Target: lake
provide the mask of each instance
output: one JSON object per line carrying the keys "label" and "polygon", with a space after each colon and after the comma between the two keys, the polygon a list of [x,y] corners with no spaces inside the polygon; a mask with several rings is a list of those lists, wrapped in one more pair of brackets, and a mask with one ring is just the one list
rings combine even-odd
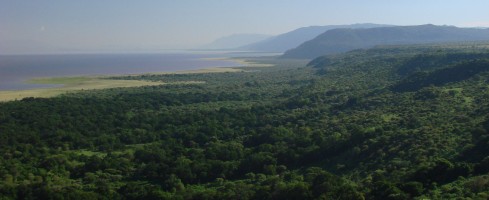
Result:
{"label": "lake", "polygon": [[226,67],[239,66],[239,63],[226,60],[210,60],[205,58],[216,58],[234,56],[239,54],[211,53],[162,53],[160,54],[92,54],[60,55],[0,55],[0,90],[21,90],[38,88],[53,87],[53,85],[31,84],[25,82],[28,80],[34,78],[69,76],[117,75],[138,74],[164,72],[171,72],[185,70],[191,70],[215,67]]}

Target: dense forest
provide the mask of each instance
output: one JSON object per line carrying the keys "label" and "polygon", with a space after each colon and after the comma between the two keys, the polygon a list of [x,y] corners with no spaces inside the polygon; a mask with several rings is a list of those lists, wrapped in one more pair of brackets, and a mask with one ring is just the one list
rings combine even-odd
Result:
{"label": "dense forest", "polygon": [[465,44],[385,46],[320,57],[311,61],[268,58],[253,58],[254,62],[273,64],[273,67],[243,67],[244,72],[226,73],[148,75],[116,77],[112,78],[158,81],[169,83],[158,86],[81,91],[52,98],[29,98],[0,104],[0,199],[458,199],[489,199],[489,45],[484,43]]}

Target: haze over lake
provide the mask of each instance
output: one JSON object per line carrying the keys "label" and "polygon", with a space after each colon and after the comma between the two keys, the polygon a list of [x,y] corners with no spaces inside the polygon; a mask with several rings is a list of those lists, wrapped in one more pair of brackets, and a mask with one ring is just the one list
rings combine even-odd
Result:
{"label": "haze over lake", "polygon": [[213,67],[225,67],[238,66],[239,63],[232,61],[226,60],[206,59],[210,58],[228,57],[237,54],[201,53],[164,53],[162,54],[83,54],[61,55],[4,55],[0,56],[0,90],[18,90],[49,87],[54,87],[50,85],[30,84],[25,82],[33,78],[48,77],[71,76],[102,75],[113,75],[136,74],[164,72],[171,72],[185,70],[192,70]]}

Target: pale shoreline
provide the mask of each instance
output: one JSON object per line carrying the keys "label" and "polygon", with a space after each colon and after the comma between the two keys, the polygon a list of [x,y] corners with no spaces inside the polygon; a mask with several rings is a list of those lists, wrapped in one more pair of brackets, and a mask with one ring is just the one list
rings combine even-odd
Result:
{"label": "pale shoreline", "polygon": [[220,58],[204,58],[207,60],[221,60],[232,61],[238,63],[244,67],[268,67],[275,66],[272,64],[266,64],[254,62],[246,59],[234,58],[230,58],[222,57]]}
{"label": "pale shoreline", "polygon": [[[36,78],[27,81],[30,83],[43,84],[50,84],[63,85],[59,87],[55,87],[23,90],[10,90],[0,91],[0,102],[4,102],[18,100],[29,97],[34,97],[45,98],[52,97],[71,92],[75,92],[83,90],[103,89],[114,88],[148,86],[168,84],[169,83],[135,80],[122,80],[106,79],[113,77],[133,76],[150,75],[190,74],[209,73],[244,72],[244,70],[236,68],[241,67],[268,67],[273,65],[250,62],[244,59],[224,58],[209,58],[209,60],[231,60],[241,65],[233,67],[214,67],[191,70],[186,70],[171,72],[146,73],[138,74],[121,75],[87,76],[59,77]],[[203,83],[201,82],[197,82],[189,81],[180,84],[190,84]],[[172,84],[178,84],[180,83],[171,83]]]}

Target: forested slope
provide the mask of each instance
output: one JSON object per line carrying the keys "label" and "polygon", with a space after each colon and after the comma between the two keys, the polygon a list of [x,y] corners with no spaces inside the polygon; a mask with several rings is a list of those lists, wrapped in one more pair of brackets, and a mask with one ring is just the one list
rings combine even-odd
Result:
{"label": "forested slope", "polygon": [[122,79],[138,79],[170,82],[203,81],[203,84],[182,84],[87,91],[46,99],[31,98],[0,104],[0,194],[3,199],[424,199],[448,199],[462,197],[485,199],[489,196],[489,150],[486,145],[489,140],[489,68],[487,44],[458,44],[460,45],[388,46],[317,58],[308,64],[304,61],[263,58],[254,61],[276,64],[268,68],[244,68],[248,72],[213,74],[151,75],[118,77]]}

